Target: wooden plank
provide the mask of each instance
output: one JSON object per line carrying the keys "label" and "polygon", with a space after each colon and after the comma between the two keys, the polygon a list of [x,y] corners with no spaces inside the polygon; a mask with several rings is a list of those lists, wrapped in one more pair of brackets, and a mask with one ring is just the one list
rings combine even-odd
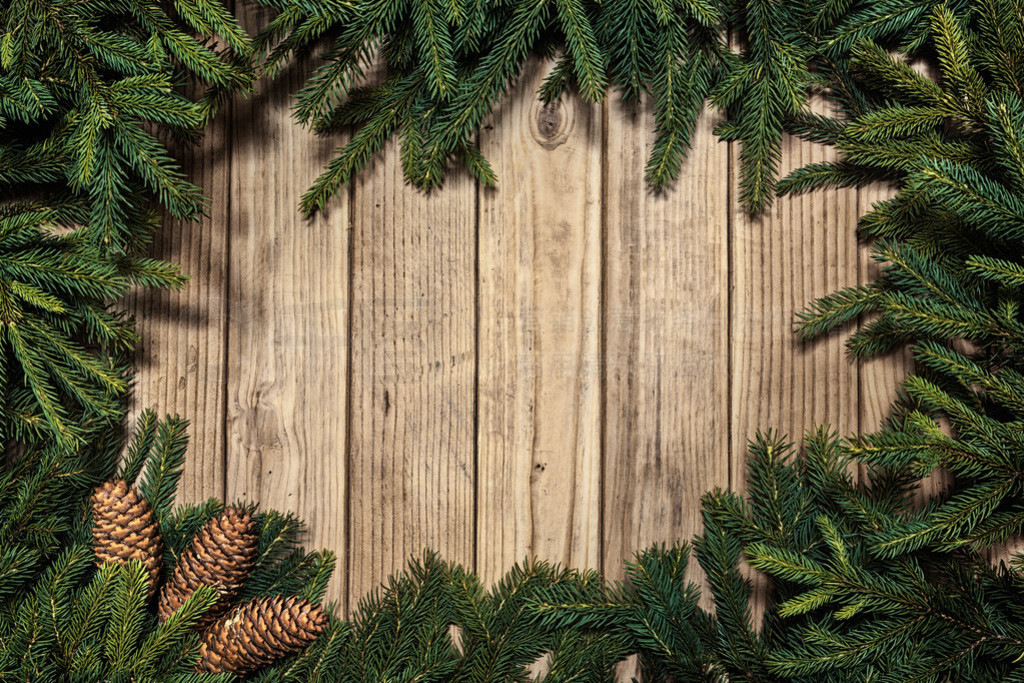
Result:
{"label": "wooden plank", "polygon": [[[805,431],[824,424],[843,436],[855,432],[860,422],[858,366],[845,352],[844,341],[849,331],[839,331],[806,343],[795,333],[795,314],[816,298],[858,282],[858,249],[856,237],[857,193],[854,189],[818,191],[777,199],[770,210],[752,219],[738,202],[739,143],[731,145],[732,224],[731,243],[731,484],[735,491],[745,490],[747,443],[757,431],[772,428],[787,436],[799,448]],[[833,149],[787,137],[782,144],[782,173],[808,163],[834,158]],[[748,567],[743,569],[753,582],[752,609],[757,624],[768,596],[766,580]],[[814,104],[822,111],[821,101]]]}
{"label": "wooden plank", "polygon": [[[739,144],[732,148],[733,219],[732,250],[732,416],[733,488],[741,489],[745,480],[746,443],[756,431],[774,427],[798,444],[806,430],[825,424],[844,435],[856,431],[859,415],[857,365],[845,352],[844,341],[850,331],[840,331],[805,343],[795,332],[795,314],[816,298],[858,282],[858,247],[856,239],[857,193],[854,189],[818,191],[778,199],[768,212],[752,219],[738,203]],[[783,144],[783,173],[808,163],[834,158],[833,149],[787,137]]]}
{"label": "wooden plank", "polygon": [[481,148],[499,175],[499,188],[481,192],[479,236],[479,318],[477,568],[486,584],[495,581],[514,563],[529,555],[576,566],[596,567],[599,561],[600,433],[599,331],[601,190],[601,114],[598,105],[586,105],[573,95],[545,107],[534,94],[553,62],[529,61],[518,85],[502,100],[481,137]]}
{"label": "wooden plank", "polygon": [[[294,512],[309,524],[305,546],[335,550],[339,567],[328,590],[328,599],[343,599],[346,593],[346,468],[345,463],[349,302],[349,205],[345,195],[332,199],[327,214],[307,222],[297,212],[299,198],[329,159],[337,140],[320,140],[293,122],[289,115],[290,96],[302,83],[310,65],[299,61],[270,86],[260,84],[261,94],[235,103],[233,122],[230,234],[227,420],[227,498],[258,501],[262,507]],[[261,26],[268,19],[259,9],[240,3],[238,9],[246,27]]]}
{"label": "wooden plank", "polygon": [[[638,550],[656,543],[689,540],[701,532],[700,497],[709,488],[729,485],[728,184],[728,145],[718,143],[712,131],[722,116],[706,111],[694,135],[693,148],[674,187],[656,196],[646,189],[643,172],[653,140],[653,105],[627,106],[615,102],[608,104],[604,317],[605,355],[603,569],[610,578],[623,577],[623,562]],[[700,569],[695,560],[688,573],[699,581]]]}
{"label": "wooden plank", "polygon": [[226,150],[229,144],[230,112],[221,112],[197,146],[171,145],[190,181],[202,187],[209,200],[209,215],[192,224],[166,218],[150,247],[150,255],[179,265],[190,281],[182,291],[139,291],[128,298],[128,313],[136,318],[140,339],[134,358],[136,372],[129,416],[129,430],[142,409],[151,408],[160,416],[175,413],[189,420],[190,445],[176,501],[190,504],[224,494],[225,476],[224,443],[224,388],[226,368],[225,350],[227,321],[225,284],[230,166]]}
{"label": "wooden plank", "polygon": [[354,189],[351,428],[350,465],[350,605],[428,547],[472,568],[474,560],[474,445],[476,189],[474,180],[457,169],[443,187],[427,196],[404,183],[397,145],[391,144],[358,179]]}

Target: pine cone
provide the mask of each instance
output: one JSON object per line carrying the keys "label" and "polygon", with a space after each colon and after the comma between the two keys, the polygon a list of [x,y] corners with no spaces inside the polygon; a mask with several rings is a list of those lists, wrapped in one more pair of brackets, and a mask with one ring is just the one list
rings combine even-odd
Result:
{"label": "pine cone", "polygon": [[210,626],[203,634],[199,645],[200,661],[196,669],[201,672],[216,673],[228,672],[243,675],[254,671],[290,654],[295,653],[316,640],[327,624],[327,616],[320,606],[295,597],[272,596],[254,599],[236,608]]}
{"label": "pine cone", "polygon": [[258,537],[255,524],[249,512],[239,508],[228,508],[218,516],[210,520],[198,533],[193,540],[191,546],[182,553],[170,581],[163,585],[158,602],[158,612],[161,623],[169,617],[202,585],[215,586],[219,594],[217,603],[196,626],[201,629],[220,616],[240,590],[255,561]]}
{"label": "pine cone", "polygon": [[158,584],[162,561],[163,543],[153,512],[147,501],[123,480],[105,482],[98,487],[91,498],[93,513],[93,525],[92,530],[94,551],[100,565],[109,562],[124,564],[133,559],[141,560],[149,574],[149,596],[154,594]]}

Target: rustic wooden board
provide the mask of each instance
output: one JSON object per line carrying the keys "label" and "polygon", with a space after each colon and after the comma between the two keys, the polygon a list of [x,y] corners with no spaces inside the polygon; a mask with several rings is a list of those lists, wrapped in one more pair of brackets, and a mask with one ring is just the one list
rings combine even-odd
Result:
{"label": "rustic wooden board", "polygon": [[353,199],[352,266],[352,369],[349,462],[350,471],[349,596],[352,604],[427,547],[441,553],[445,558],[473,566],[475,545],[474,403],[476,364],[475,285],[476,185],[471,177],[455,171],[442,189],[427,196],[403,182],[398,146],[391,143],[355,183]]}
{"label": "rustic wooden board", "polygon": [[[338,567],[328,592],[328,599],[340,599],[346,595],[346,431],[349,318],[349,205],[345,195],[333,199],[327,214],[308,222],[297,212],[298,199],[326,163],[337,140],[319,140],[290,120],[288,93],[297,89],[308,66],[299,62],[262,94],[236,103],[233,125],[228,287],[227,488],[227,499],[258,500],[262,508],[296,513],[308,523],[307,547],[328,547],[339,555]],[[245,4],[246,21],[259,24],[258,10]]]}
{"label": "rustic wooden board", "polygon": [[[635,551],[656,543],[690,539],[700,531],[699,499],[706,489],[729,484],[729,398],[728,239],[729,229],[728,144],[718,142],[712,131],[720,116],[706,111],[694,136],[694,147],[673,189],[655,196],[645,187],[644,170],[653,140],[653,108],[650,104],[625,106],[613,101],[607,105],[605,220],[605,281],[603,305],[603,329],[605,353],[603,507],[603,569],[610,577],[621,578],[624,563]],[[693,561],[690,576],[697,578],[700,567]]]}
{"label": "rustic wooden board", "polygon": [[[821,191],[780,198],[762,215],[752,218],[738,202],[739,142],[731,145],[732,212],[730,285],[731,357],[731,489],[742,492],[745,486],[747,445],[757,432],[772,429],[784,435],[799,449],[805,432],[824,424],[841,435],[853,433],[859,425],[858,366],[846,353],[843,342],[848,332],[838,332],[806,342],[795,332],[795,315],[814,299],[858,282],[858,247],[854,230],[857,217],[857,190],[851,189]],[[809,163],[834,158],[834,150],[786,136],[782,148],[782,173]],[[749,567],[742,570],[753,580],[752,612],[758,624],[768,593],[767,580]]]}
{"label": "rustic wooden board", "polygon": [[[584,105],[574,94],[547,108],[533,94],[552,64],[533,61],[480,136],[482,149],[500,177],[498,190],[484,190],[457,169],[443,189],[427,196],[405,185],[393,145],[313,222],[300,218],[296,203],[341,140],[318,140],[290,120],[288,92],[301,82],[301,64],[258,97],[238,102],[185,161],[193,178],[213,196],[211,217],[194,226],[167,226],[153,252],[180,263],[194,281],[181,293],[150,293],[131,301],[143,338],[135,402],[192,419],[193,445],[181,491],[188,502],[214,495],[260,501],[261,506],[295,512],[311,525],[307,546],[332,548],[341,558],[329,595],[347,608],[426,546],[477,569],[488,583],[528,555],[621,575],[623,559],[651,543],[690,538],[699,531],[699,496],[714,485],[743,489],[746,441],[759,429],[775,427],[798,442],[804,430],[826,421],[842,435],[876,427],[908,365],[904,355],[855,364],[844,351],[848,329],[807,344],[794,334],[794,313],[816,297],[871,276],[865,247],[855,244],[855,219],[885,188],[824,192],[783,199],[765,216],[751,220],[736,203],[737,148],[716,142],[706,115],[680,181],[664,195],[651,195],[641,177],[653,135],[650,108]],[[787,169],[829,156],[821,146],[789,140],[783,150]],[[246,23],[260,24],[259,11],[246,7]]]}
{"label": "rustic wooden board", "polygon": [[[810,341],[803,341],[795,331],[795,314],[816,298],[858,282],[858,247],[854,230],[857,217],[857,192],[853,189],[820,191],[777,199],[770,210],[752,219],[738,203],[739,143],[733,145],[732,179],[734,191],[732,204],[731,267],[732,423],[733,487],[743,487],[746,444],[756,431],[774,428],[799,445],[805,431],[826,423],[841,435],[855,432],[859,420],[857,364],[845,353],[844,340],[849,332],[838,332]],[[787,137],[783,144],[783,172],[811,162],[834,158],[830,148]]]}
{"label": "rustic wooden board", "polygon": [[534,94],[553,63],[534,60],[528,64],[516,88],[501,102],[481,137],[481,148],[499,175],[499,189],[481,191],[479,222],[479,318],[477,567],[485,583],[496,580],[513,563],[529,555],[576,566],[596,567],[600,556],[600,436],[599,327],[601,211],[601,110],[570,96],[545,107]]}
{"label": "rustic wooden board", "polygon": [[225,345],[227,323],[226,285],[229,182],[230,111],[222,111],[197,146],[172,145],[190,181],[202,187],[210,201],[208,215],[198,222],[184,223],[168,218],[156,235],[149,254],[178,264],[191,281],[181,291],[143,291],[129,297],[128,310],[136,319],[140,340],[135,353],[136,374],[128,429],[142,409],[151,408],[160,416],[177,414],[189,420],[190,447],[177,497],[178,502],[192,503],[224,495],[225,477],[224,433],[226,364]]}

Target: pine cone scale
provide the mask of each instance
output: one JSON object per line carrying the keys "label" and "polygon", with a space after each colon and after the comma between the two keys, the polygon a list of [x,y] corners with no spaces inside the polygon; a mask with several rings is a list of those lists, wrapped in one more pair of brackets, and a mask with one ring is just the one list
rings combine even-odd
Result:
{"label": "pine cone scale", "polygon": [[314,641],[327,625],[327,616],[320,606],[298,598],[274,596],[255,599],[237,608],[213,624],[204,632],[200,644],[200,662],[196,669],[203,672],[216,673],[228,672],[244,675],[287,655],[299,651]]}
{"label": "pine cone scale", "polygon": [[158,614],[162,622],[178,609],[199,586],[212,586],[218,591],[218,601],[197,626],[202,628],[208,625],[226,610],[243,585],[255,562],[258,538],[256,525],[248,511],[237,508],[230,508],[208,521],[196,535],[191,545],[181,555],[170,580],[162,588],[158,604]]}
{"label": "pine cone scale", "polygon": [[158,585],[163,553],[163,543],[154,514],[147,501],[123,480],[105,482],[96,488],[91,499],[93,515],[92,535],[94,552],[99,563],[113,563],[124,564],[131,560],[140,560],[147,569],[150,597],[154,594]]}

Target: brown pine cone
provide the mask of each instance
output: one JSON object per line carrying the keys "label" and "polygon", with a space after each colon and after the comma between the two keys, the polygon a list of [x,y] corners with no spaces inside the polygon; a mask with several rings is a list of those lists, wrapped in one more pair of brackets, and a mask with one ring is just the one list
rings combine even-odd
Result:
{"label": "brown pine cone", "polygon": [[162,561],[163,543],[153,512],[147,501],[123,480],[105,482],[98,487],[91,498],[93,514],[93,548],[99,564],[111,563],[124,564],[133,559],[141,560],[149,574],[149,596],[154,594],[158,584]]}
{"label": "brown pine cone", "polygon": [[161,623],[177,611],[199,586],[205,585],[217,587],[218,601],[196,626],[201,629],[220,616],[240,590],[255,562],[258,537],[255,524],[249,512],[239,508],[228,508],[218,516],[213,518],[197,533],[190,547],[183,552],[170,580],[162,586],[158,603],[158,613]]}
{"label": "brown pine cone", "polygon": [[227,672],[244,675],[300,650],[316,640],[327,624],[327,616],[320,606],[295,597],[272,596],[254,599],[236,608],[211,625],[203,634],[199,645],[200,661],[196,669],[201,672],[216,673]]}

